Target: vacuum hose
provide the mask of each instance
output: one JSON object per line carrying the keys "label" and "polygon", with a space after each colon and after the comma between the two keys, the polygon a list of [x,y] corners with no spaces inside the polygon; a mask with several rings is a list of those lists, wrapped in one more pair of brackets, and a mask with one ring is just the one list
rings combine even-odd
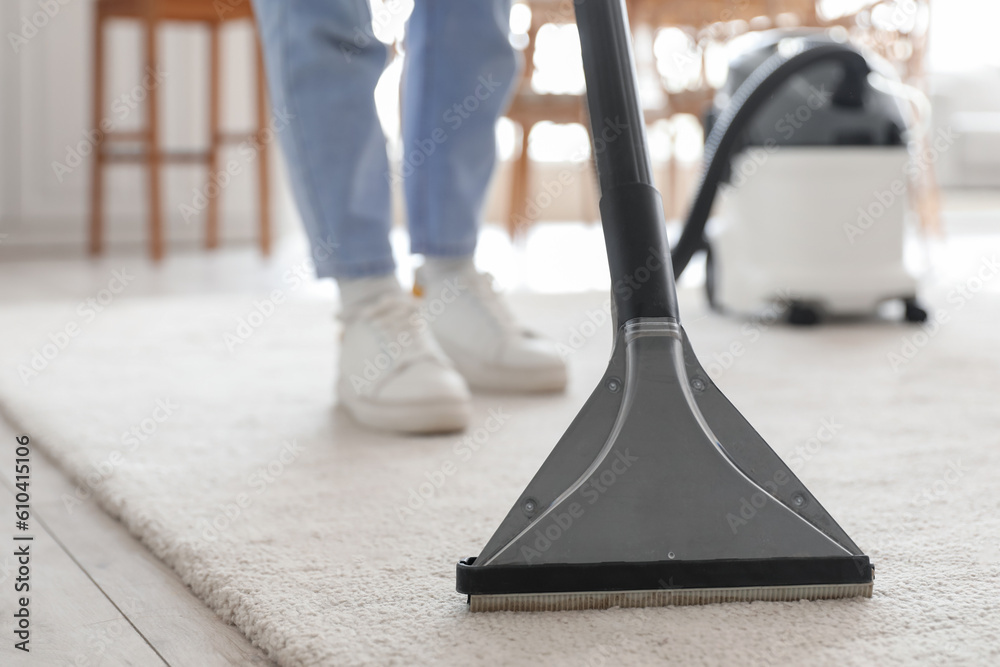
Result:
{"label": "vacuum hose", "polygon": [[637,92],[635,66],[624,0],[600,0],[574,3],[580,37],[595,161],[601,192],[600,208],[612,285],[614,319],[617,327],[637,318],[679,318],[678,307],[661,197],[654,187],[641,104]]}
{"label": "vacuum hose", "polygon": [[801,52],[788,56],[779,52],[768,58],[739,86],[730,103],[720,115],[706,141],[704,155],[704,166],[698,190],[685,222],[681,236],[671,252],[674,277],[678,278],[687,266],[694,254],[704,248],[704,232],[718,188],[726,172],[732,153],[745,129],[756,113],[779,89],[786,81],[799,72],[817,63],[831,61],[841,63],[845,70],[845,78],[832,97],[834,103],[854,106],[858,105],[860,90],[856,83],[871,71],[863,55],[847,45],[825,42],[806,46]]}

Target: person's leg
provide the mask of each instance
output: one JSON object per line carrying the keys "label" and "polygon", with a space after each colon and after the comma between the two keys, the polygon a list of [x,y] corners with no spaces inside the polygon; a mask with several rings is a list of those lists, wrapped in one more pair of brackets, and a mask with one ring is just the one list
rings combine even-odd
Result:
{"label": "person's leg", "polygon": [[374,106],[374,89],[386,63],[387,47],[372,36],[370,12],[366,0],[254,0],[276,118],[287,118],[287,125],[279,131],[298,208],[310,239],[318,277],[336,277],[341,295],[340,319],[344,322],[337,388],[341,404],[362,424],[407,432],[448,431],[466,427],[469,411],[468,389],[426,330],[415,325],[417,314],[412,298],[402,291],[394,275],[394,265],[388,236],[391,222],[387,156],[384,137]]}
{"label": "person's leg", "polygon": [[417,0],[407,27],[403,99],[403,130],[404,150],[402,166],[412,251],[427,256],[471,256],[475,248],[480,215],[495,160],[495,124],[518,77],[517,59],[509,41],[510,0]]}
{"label": "person's leg", "polygon": [[495,125],[519,76],[516,58],[509,41],[510,0],[417,0],[407,31],[407,61],[404,82],[404,152],[402,168],[408,212],[412,251],[426,256],[415,280],[424,297],[425,316],[438,343],[472,386],[491,390],[542,391],[563,389],[566,382],[566,368],[553,343],[522,329],[493,288],[491,277],[477,272],[472,260],[484,198],[495,162]]}
{"label": "person's leg", "polygon": [[318,277],[353,278],[391,273],[395,268],[388,237],[391,222],[385,139],[375,111],[374,90],[387,61],[387,47],[372,36],[370,11],[366,0],[253,0],[263,46],[274,118],[288,120],[278,131],[297,205],[310,240]]}

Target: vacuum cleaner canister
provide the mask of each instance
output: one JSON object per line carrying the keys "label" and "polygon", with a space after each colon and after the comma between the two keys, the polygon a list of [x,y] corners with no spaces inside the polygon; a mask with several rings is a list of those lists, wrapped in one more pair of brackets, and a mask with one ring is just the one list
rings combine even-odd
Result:
{"label": "vacuum cleaner canister", "polygon": [[[742,128],[742,138],[732,149],[728,173],[724,174],[717,214],[708,228],[705,242],[708,252],[706,286],[710,304],[719,311],[752,314],[779,303],[787,307],[792,323],[815,323],[823,315],[871,315],[885,301],[902,300],[908,321],[923,321],[927,315],[916,303],[917,281],[904,265],[904,231],[910,216],[908,187],[913,168],[905,141],[905,116],[896,97],[870,84],[868,65],[860,58],[854,63],[820,61],[798,71],[763,101]],[[731,62],[728,79],[706,121],[710,129],[742,85],[783,46],[796,40],[835,44],[826,34],[807,30],[777,30],[741,38],[752,45]],[[896,77],[892,71],[879,73],[887,81]]]}
{"label": "vacuum cleaner canister", "polygon": [[[789,600],[871,596],[874,570],[868,558],[713,383],[697,359],[679,319],[671,254],[666,243],[662,200],[653,186],[623,1],[576,3],[591,123],[596,130],[609,118],[625,130],[595,155],[602,196],[600,207],[613,285],[642,275],[635,290],[614,293],[614,344],[610,362],[596,389],[478,556],[464,559],[457,566],[457,590],[467,595],[472,611],[577,609],[758,600]],[[819,59],[855,63],[857,54],[838,45],[817,45],[787,59],[769,63],[771,81]],[[724,151],[741,117],[720,117],[720,148]],[[702,235],[675,250],[686,254],[698,248]],[[681,255],[681,269],[691,256]]]}

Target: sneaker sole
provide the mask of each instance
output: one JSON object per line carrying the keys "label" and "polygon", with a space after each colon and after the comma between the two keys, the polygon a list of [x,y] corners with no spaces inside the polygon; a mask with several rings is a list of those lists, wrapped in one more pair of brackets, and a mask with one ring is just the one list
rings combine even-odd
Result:
{"label": "sneaker sole", "polygon": [[464,430],[468,426],[471,410],[469,405],[452,401],[403,405],[388,405],[359,398],[340,399],[340,402],[354,420],[365,426],[381,430],[412,434],[450,433]]}

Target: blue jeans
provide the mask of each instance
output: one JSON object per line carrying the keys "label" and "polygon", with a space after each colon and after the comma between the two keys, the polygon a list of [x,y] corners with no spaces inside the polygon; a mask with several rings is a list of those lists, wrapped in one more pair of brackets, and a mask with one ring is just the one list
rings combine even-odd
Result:
{"label": "blue jeans", "polygon": [[[375,109],[373,91],[387,62],[388,48],[373,36],[371,11],[366,0],[253,0],[263,45],[273,109],[290,118],[288,125],[278,131],[298,208],[313,247],[318,277],[352,278],[390,273],[395,268],[388,237],[391,223],[390,188],[393,177],[387,161],[385,140]],[[435,256],[466,256],[474,252],[482,206],[495,160],[495,122],[504,109],[517,74],[517,59],[508,39],[510,0],[417,0],[407,27],[402,113],[404,155],[402,172],[412,252]],[[399,1],[387,0],[385,8],[398,11]]]}

